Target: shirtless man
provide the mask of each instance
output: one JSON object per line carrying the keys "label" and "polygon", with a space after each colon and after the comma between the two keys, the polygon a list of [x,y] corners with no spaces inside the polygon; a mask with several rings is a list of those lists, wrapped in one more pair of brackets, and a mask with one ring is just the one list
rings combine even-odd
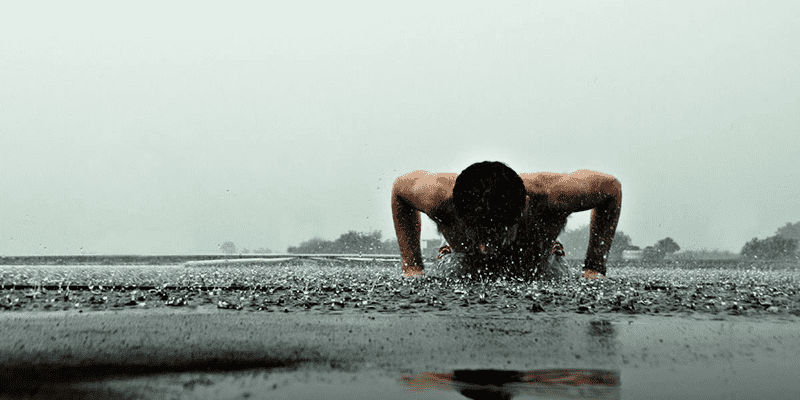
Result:
{"label": "shirtless man", "polygon": [[463,255],[463,262],[492,269],[517,267],[516,272],[536,278],[545,270],[557,237],[563,231],[570,213],[592,210],[589,243],[582,273],[585,278],[604,277],[606,257],[616,230],[621,208],[621,183],[611,175],[584,170],[567,174],[555,173],[517,173],[502,162],[486,162],[474,163],[459,174],[415,171],[397,178],[393,186],[391,203],[395,228],[402,259],[402,269],[406,277],[424,275],[420,241],[420,212],[426,213],[437,225],[438,229],[454,252]]}

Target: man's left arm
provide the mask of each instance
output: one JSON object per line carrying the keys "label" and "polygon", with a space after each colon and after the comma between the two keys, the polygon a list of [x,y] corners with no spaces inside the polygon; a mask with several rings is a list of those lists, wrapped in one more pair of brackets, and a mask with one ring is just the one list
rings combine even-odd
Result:
{"label": "man's left arm", "polygon": [[605,264],[615,233],[620,214],[621,206],[621,185],[618,184],[618,188],[610,198],[593,209],[591,214],[589,243],[583,271],[585,276],[594,278],[592,271],[604,275],[606,274],[606,268]]}
{"label": "man's left arm", "polygon": [[551,189],[548,197],[555,202],[557,207],[568,212],[575,212],[592,210],[590,228],[590,237],[583,271],[583,275],[589,278],[594,278],[599,274],[606,275],[605,262],[614,237],[621,210],[621,202],[622,198],[621,183],[613,176],[592,171],[578,171],[567,175],[557,181]]}

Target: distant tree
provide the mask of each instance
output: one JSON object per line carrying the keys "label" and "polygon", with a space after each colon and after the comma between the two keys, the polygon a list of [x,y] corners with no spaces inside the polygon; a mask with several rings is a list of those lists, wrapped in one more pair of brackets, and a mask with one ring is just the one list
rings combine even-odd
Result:
{"label": "distant tree", "polygon": [[653,246],[646,246],[643,250],[642,259],[646,261],[657,261],[663,259],[662,253],[661,253]]}
{"label": "distant tree", "polygon": [[[778,236],[789,239],[794,239],[800,241],[800,222],[792,223],[787,222],[786,225],[780,228],[776,232],[776,236]],[[795,251],[798,252],[798,250]]]}
{"label": "distant tree", "polygon": [[233,242],[227,241],[220,245],[220,249],[223,253],[228,254],[236,254],[236,247]]}
{"label": "distant tree", "polygon": [[400,254],[399,245],[396,238],[394,239],[386,239],[381,243],[380,254]]}
{"label": "distant tree", "polygon": [[737,254],[729,251],[725,251],[717,249],[710,250],[706,249],[701,249],[699,250],[689,250],[677,252],[667,256],[667,258],[678,260],[724,260],[737,259],[741,256]]}
{"label": "distant tree", "polygon": [[623,250],[629,250],[632,245],[632,239],[622,231],[616,231],[611,247],[609,251],[607,259],[613,261],[618,261],[622,260]]}
{"label": "distant tree", "polygon": [[680,247],[672,238],[668,237],[658,241],[654,246],[657,251],[665,256],[676,252],[680,250]]}
{"label": "distant tree", "polygon": [[668,237],[658,241],[652,246],[647,246],[643,252],[643,260],[654,261],[663,260],[668,255],[677,252],[681,248],[672,238]]}
{"label": "distant tree", "polygon": [[365,233],[353,231],[349,231],[338,238],[334,243],[334,248],[336,253],[378,254],[381,249],[381,237],[382,235],[380,231],[375,231],[371,233]]}
{"label": "distant tree", "polygon": [[787,222],[786,225],[780,228],[776,231],[776,235],[787,238],[800,240],[800,222],[792,223]]}
{"label": "distant tree", "polygon": [[382,233],[378,231],[367,233],[353,231],[349,231],[334,241],[329,241],[322,239],[316,237],[297,246],[291,246],[286,250],[290,253],[321,254],[325,253],[334,254],[375,254],[386,253],[388,249],[392,249],[387,253],[398,253],[399,251],[396,240],[389,240],[385,243],[381,241]]}
{"label": "distant tree", "polygon": [[798,240],[775,235],[762,240],[755,238],[745,244],[741,251],[741,255],[748,258],[770,260],[788,258],[795,258],[798,247]]}
{"label": "distant tree", "polygon": [[242,254],[247,254],[251,251],[250,250],[246,248],[242,248],[241,253]]}
{"label": "distant tree", "polygon": [[329,241],[316,237],[304,242],[297,246],[292,246],[288,247],[287,252],[297,254],[319,254],[334,253],[333,248],[333,242]]}
{"label": "distant tree", "polygon": [[[566,258],[571,259],[581,259],[585,258],[588,249],[590,225],[584,225],[576,229],[570,230],[566,230],[559,235],[558,240],[564,246],[566,254]],[[628,250],[632,247],[632,238],[623,232],[617,229],[608,255],[608,260],[621,260],[623,251]]]}
{"label": "distant tree", "polygon": [[576,229],[568,230],[563,231],[558,237],[558,241],[563,245],[566,255],[565,257],[571,259],[581,259],[585,258],[588,247],[589,233],[589,225],[583,225]]}
{"label": "distant tree", "polygon": [[269,249],[265,247],[261,247],[255,250],[254,249],[254,253],[259,254],[268,254],[273,252]]}

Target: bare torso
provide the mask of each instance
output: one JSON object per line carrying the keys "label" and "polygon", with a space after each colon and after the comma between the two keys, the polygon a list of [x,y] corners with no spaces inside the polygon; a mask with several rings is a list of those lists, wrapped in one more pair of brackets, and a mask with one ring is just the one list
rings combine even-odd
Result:
{"label": "bare torso", "polygon": [[422,260],[420,248],[419,212],[425,213],[432,219],[453,250],[480,264],[506,265],[515,264],[529,270],[544,264],[550,255],[555,241],[566,225],[567,218],[571,213],[592,210],[589,243],[583,269],[589,279],[605,272],[605,258],[611,245],[620,213],[621,201],[621,183],[613,176],[589,170],[581,170],[570,173],[540,173],[520,174],[527,193],[527,207],[510,245],[504,239],[502,247],[487,251],[487,245],[473,242],[467,235],[466,222],[460,220],[453,203],[453,190],[458,173],[434,173],[418,170],[397,178],[393,186],[392,205],[393,215],[405,276],[416,276],[422,273]]}
{"label": "bare torso", "polygon": [[[508,248],[504,249],[495,257],[513,258],[527,269],[537,267],[549,257],[555,240],[565,227],[569,213],[548,206],[547,196],[543,191],[543,182],[548,178],[547,174],[521,174],[530,198],[529,211],[521,223],[516,239]],[[466,229],[465,221],[459,219],[453,204],[452,193],[457,174],[437,174],[435,181],[430,183],[437,199],[436,204],[427,210],[423,210],[437,225],[438,229],[455,252],[462,253],[475,259],[488,258],[478,253],[478,243],[473,242],[465,233]]]}

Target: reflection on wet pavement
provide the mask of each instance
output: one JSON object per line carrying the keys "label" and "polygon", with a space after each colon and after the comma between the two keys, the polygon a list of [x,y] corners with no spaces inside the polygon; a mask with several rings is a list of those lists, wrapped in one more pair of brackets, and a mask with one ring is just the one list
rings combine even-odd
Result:
{"label": "reflection on wet pavement", "polygon": [[558,369],[547,370],[522,371],[500,370],[456,370],[451,373],[423,373],[416,375],[401,377],[401,383],[412,391],[451,390],[459,393],[468,398],[476,400],[506,400],[524,394],[542,397],[588,399],[619,399],[619,372],[606,370]]}
{"label": "reflection on wet pavement", "polygon": [[41,398],[235,399],[299,399],[351,400],[355,398],[424,399],[627,398],[692,398],[715,399],[748,398],[800,398],[800,381],[795,376],[800,367],[800,331],[796,321],[736,319],[724,320],[701,320],[684,317],[537,315],[521,318],[498,315],[334,315],[270,314],[266,316],[214,308],[203,310],[72,313],[0,313],[0,325],[5,340],[0,341],[0,397]]}
{"label": "reflection on wet pavement", "polygon": [[[458,369],[448,373],[439,373],[425,372],[415,375],[404,375],[401,379],[402,384],[413,391],[450,390],[459,393],[468,398],[478,400],[503,400],[517,397],[521,395],[531,395],[544,398],[607,399],[619,399],[620,376],[619,371],[603,369],[554,368],[525,371],[494,369]],[[572,340],[592,344],[586,350],[587,355],[592,355],[604,358],[614,358],[617,348],[617,330],[610,321],[602,319],[588,321],[584,329],[570,330],[563,330],[554,337],[568,337]],[[560,330],[564,327],[554,323],[551,327]],[[575,359],[580,361],[581,355],[576,354]]]}

